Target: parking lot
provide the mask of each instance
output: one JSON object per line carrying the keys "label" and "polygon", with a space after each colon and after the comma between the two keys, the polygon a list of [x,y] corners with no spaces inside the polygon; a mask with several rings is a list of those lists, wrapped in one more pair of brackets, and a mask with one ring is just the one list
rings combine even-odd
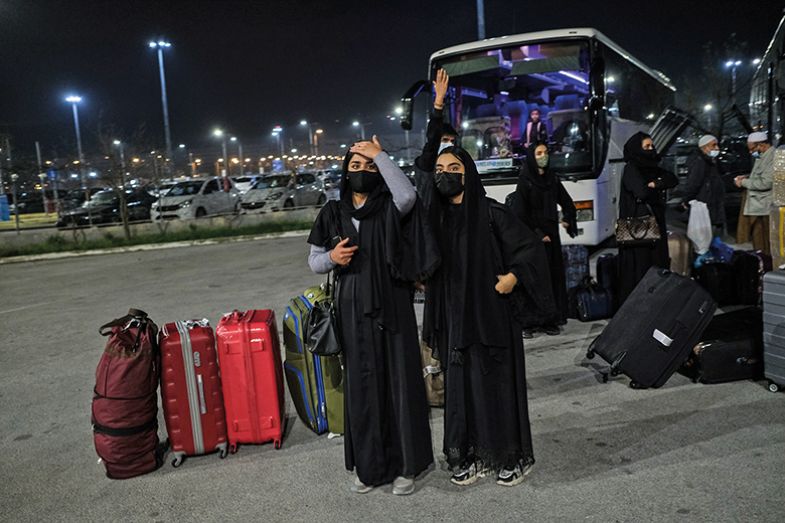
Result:
{"label": "parking lot", "polygon": [[179,319],[208,318],[214,327],[222,314],[235,308],[275,308],[279,325],[288,298],[323,279],[308,270],[306,236],[0,265],[0,450],[0,521],[315,521],[517,521],[780,521],[785,511],[785,396],[768,392],[761,381],[698,386],[678,374],[659,390],[631,390],[621,377],[602,384],[597,370],[601,361],[584,359],[585,348],[606,322],[582,323],[571,320],[561,337],[539,337],[525,344],[536,466],[531,476],[519,487],[504,489],[489,478],[465,489],[451,485],[441,457],[442,410],[432,409],[433,446],[438,460],[434,469],[418,480],[414,496],[394,497],[386,486],[363,496],[349,493],[350,474],[344,470],[342,440],[316,436],[300,423],[289,400],[287,434],[281,451],[271,445],[245,446],[223,461],[215,455],[188,459],[178,470],[167,464],[156,473],[124,481],[107,480],[94,452],[90,424],[90,404],[95,370],[105,339],[98,335],[98,326],[134,307],[145,309],[159,325]]}

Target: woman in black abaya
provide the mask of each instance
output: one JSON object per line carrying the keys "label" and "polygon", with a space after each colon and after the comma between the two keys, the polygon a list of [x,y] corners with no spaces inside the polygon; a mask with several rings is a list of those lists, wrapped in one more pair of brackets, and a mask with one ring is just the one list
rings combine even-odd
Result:
{"label": "woman in black abaya", "polygon": [[[557,316],[539,325],[525,325],[524,338],[532,337],[533,330],[539,329],[550,335],[557,335],[560,331],[558,326],[566,323],[568,311],[565,271],[560,238],[560,226],[565,228],[570,236],[574,238],[577,233],[576,210],[572,199],[558,178],[551,170],[547,144],[539,143],[528,148],[525,164],[520,176],[516,191],[507,196],[506,203],[517,217],[540,237],[543,243],[548,259],[552,292],[556,302]],[[562,210],[562,218],[560,218],[557,204]]]}
{"label": "woman in black abaya", "polygon": [[345,158],[340,190],[341,200],[328,202],[318,216],[308,240],[311,245],[309,264],[317,274],[336,270],[338,282],[336,292],[337,314],[345,364],[344,384],[345,404],[345,462],[347,469],[357,473],[351,490],[360,493],[369,492],[373,487],[393,482],[393,494],[404,495],[414,491],[414,478],[433,463],[429,421],[418,341],[418,331],[412,303],[414,279],[425,279],[439,262],[436,247],[429,235],[420,235],[419,209],[415,191],[408,179],[383,151],[374,136],[374,141],[355,143]]}
{"label": "woman in black abaya", "polygon": [[522,482],[534,463],[529,422],[523,344],[520,325],[513,314],[512,299],[515,291],[545,296],[543,306],[553,309],[543,242],[515,217],[507,207],[487,198],[472,158],[466,151],[453,146],[438,156],[431,199],[425,203],[439,243],[442,264],[426,285],[424,339],[434,350],[446,370],[444,451],[453,474],[451,481],[459,485],[470,485],[491,469],[500,485],[511,486]]}
{"label": "woman in black abaya", "polygon": [[651,266],[669,268],[670,264],[667,241],[667,232],[665,215],[666,207],[666,190],[677,185],[678,181],[675,175],[659,167],[659,160],[650,135],[639,131],[627,140],[623,151],[626,164],[622,176],[619,203],[619,218],[624,218],[648,215],[653,213],[659,227],[661,236],[659,240],[650,245],[628,246],[620,245],[618,257],[619,265],[619,304],[623,303]]}

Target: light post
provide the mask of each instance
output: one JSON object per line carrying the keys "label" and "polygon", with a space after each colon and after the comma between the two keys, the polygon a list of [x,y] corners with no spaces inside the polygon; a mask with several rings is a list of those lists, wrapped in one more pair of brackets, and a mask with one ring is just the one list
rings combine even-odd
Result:
{"label": "light post", "polygon": [[158,57],[162,104],[163,110],[165,137],[166,153],[165,166],[167,160],[171,162],[172,156],[172,147],[168,109],[163,54],[163,50],[171,47],[171,43],[163,40],[157,41],[150,41],[148,45],[151,49],[156,49]]}
{"label": "light post", "polygon": [[126,172],[126,166],[124,152],[124,143],[119,140],[113,140],[113,144],[119,148],[121,166],[123,175],[123,180],[129,173]]}
{"label": "light post", "polygon": [[[409,129],[404,129],[405,138],[405,142],[407,163],[411,163],[410,139]],[[394,112],[399,118],[403,113],[403,107],[399,106],[395,106]]]}
{"label": "light post", "polygon": [[314,155],[318,156],[318,152],[319,146],[318,138],[324,133],[323,129],[318,129],[315,131],[314,138]]}
{"label": "light post", "polygon": [[241,142],[236,138],[238,137],[232,137],[231,136],[230,141],[234,143],[237,143],[238,149],[238,157],[240,161],[240,175],[241,177],[244,173],[243,154],[243,150]]}
{"label": "light post", "polygon": [[356,120],[352,122],[352,126],[355,127],[359,127],[360,129],[361,140],[365,140],[365,127],[366,123],[362,123]]}
{"label": "light post", "polygon": [[736,92],[736,74],[738,66],[742,64],[742,60],[736,60],[732,59],[725,62],[725,67],[731,69],[731,98],[735,104]]}
{"label": "light post", "polygon": [[217,137],[222,139],[222,153],[221,176],[226,178],[227,174],[226,167],[228,162],[227,155],[227,149],[226,136],[223,130],[219,129],[215,129],[213,132],[213,136]]}
{"label": "light post", "polygon": [[281,157],[284,153],[283,129],[280,125],[276,125],[272,131],[272,135],[276,138]]}
{"label": "light post", "polygon": [[310,148],[310,154],[314,155],[314,140],[313,131],[311,123],[305,120],[300,120],[300,126],[306,127],[308,131],[309,142]]}
{"label": "light post", "polygon": [[705,104],[703,108],[704,113],[708,114],[707,115],[707,119],[708,127],[711,131],[712,125],[712,117],[711,112],[713,111],[713,107],[712,104]]}
{"label": "light post", "polygon": [[90,195],[85,183],[84,176],[84,158],[82,146],[78,112],[78,105],[83,99],[77,95],[70,95],[65,98],[65,101],[71,104],[72,108],[77,145],[79,166],[79,176],[81,188],[85,193],[85,201],[88,205],[88,218],[89,224],[92,228],[92,219],[90,209],[89,207]]}

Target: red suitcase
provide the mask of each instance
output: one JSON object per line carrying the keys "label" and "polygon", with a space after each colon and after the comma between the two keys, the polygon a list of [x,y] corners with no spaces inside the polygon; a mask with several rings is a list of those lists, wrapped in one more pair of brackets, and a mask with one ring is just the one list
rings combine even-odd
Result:
{"label": "red suitcase", "polygon": [[270,310],[251,310],[240,312],[235,310],[221,318],[216,330],[218,352],[223,378],[222,382],[225,404],[230,451],[235,453],[238,443],[262,443],[273,441],[276,448],[280,448],[283,430],[284,398],[282,363],[274,312]]}
{"label": "red suitcase", "polygon": [[217,362],[213,331],[206,319],[168,323],[162,328],[160,344],[162,356],[162,393],[164,416],[171,447],[175,457],[171,464],[176,467],[181,464],[185,456],[202,455],[218,450],[222,459],[228,452],[227,431],[220,372]]}

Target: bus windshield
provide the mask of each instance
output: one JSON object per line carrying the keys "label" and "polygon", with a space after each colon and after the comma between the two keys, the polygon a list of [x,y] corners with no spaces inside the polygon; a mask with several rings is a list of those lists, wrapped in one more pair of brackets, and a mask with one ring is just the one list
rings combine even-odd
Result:
{"label": "bus windshield", "polygon": [[487,177],[511,170],[524,158],[528,147],[540,141],[547,142],[550,148],[551,168],[560,175],[583,174],[594,171],[592,148],[592,128],[587,107],[589,95],[589,49],[587,41],[571,40],[559,42],[547,42],[488,50],[447,57],[434,63],[432,71],[444,68],[450,77],[449,120],[461,134],[461,145],[475,158],[480,174]]}

